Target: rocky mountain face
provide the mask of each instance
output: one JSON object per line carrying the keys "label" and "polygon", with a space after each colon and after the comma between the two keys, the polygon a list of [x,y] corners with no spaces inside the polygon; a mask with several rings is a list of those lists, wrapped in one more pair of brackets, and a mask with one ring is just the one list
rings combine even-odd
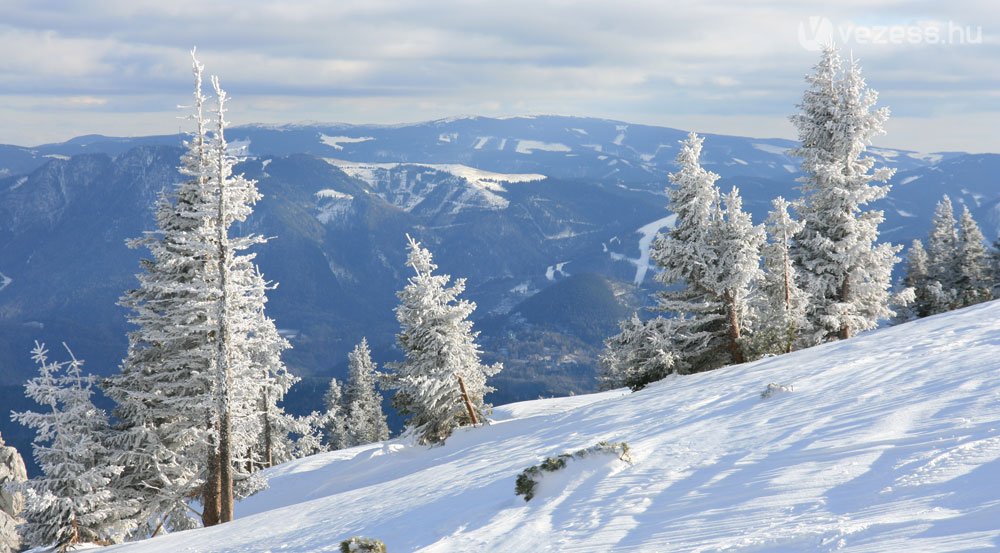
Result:
{"label": "rocky mountain face", "polygon": [[24,502],[22,494],[8,488],[9,484],[27,481],[27,473],[24,461],[16,448],[6,445],[1,435],[0,438],[0,553],[15,553],[19,551],[21,545],[16,528],[19,520],[19,516],[24,507]]}

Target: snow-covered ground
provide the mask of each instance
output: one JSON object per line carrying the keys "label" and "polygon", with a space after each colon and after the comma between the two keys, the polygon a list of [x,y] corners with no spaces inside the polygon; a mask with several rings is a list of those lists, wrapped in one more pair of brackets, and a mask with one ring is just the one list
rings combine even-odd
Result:
{"label": "snow-covered ground", "polygon": [[[334,552],[341,539],[358,534],[383,539],[391,552],[685,551],[991,551],[1000,548],[1000,303],[993,302],[800,352],[701,374],[669,378],[632,395],[622,391],[501,406],[491,426],[458,431],[445,445],[432,448],[413,446],[398,440],[310,457],[271,469],[271,488],[238,504],[238,521],[215,527],[170,535],[110,550],[162,552]],[[513,494],[516,474],[547,456],[578,450],[602,440],[627,441],[632,449],[632,465],[613,458],[571,464],[558,475],[541,481],[538,495],[528,503]],[[771,381],[795,388],[762,400],[760,393]]]}

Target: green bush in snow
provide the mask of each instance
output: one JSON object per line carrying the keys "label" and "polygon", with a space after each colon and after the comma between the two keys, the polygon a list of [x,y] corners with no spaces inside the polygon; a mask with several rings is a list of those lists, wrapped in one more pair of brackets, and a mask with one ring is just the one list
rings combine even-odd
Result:
{"label": "green bush in snow", "polygon": [[343,553],[386,553],[387,549],[384,543],[377,539],[362,537],[352,537],[345,540],[340,543],[340,551]]}
{"label": "green bush in snow", "polygon": [[544,459],[540,464],[527,468],[518,475],[515,484],[515,495],[524,496],[525,501],[531,500],[535,495],[538,482],[544,472],[555,472],[566,467],[569,460],[580,459],[598,454],[611,454],[626,462],[631,463],[631,458],[629,454],[629,445],[625,442],[610,442],[602,441],[595,445],[578,451],[572,454],[566,453]]}

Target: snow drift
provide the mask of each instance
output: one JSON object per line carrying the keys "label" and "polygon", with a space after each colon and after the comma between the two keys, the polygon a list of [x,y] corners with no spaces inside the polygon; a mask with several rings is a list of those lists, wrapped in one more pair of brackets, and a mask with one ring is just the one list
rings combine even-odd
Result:
{"label": "snow drift", "polygon": [[[294,552],[335,551],[340,541],[355,534],[380,538],[391,552],[544,551],[968,551],[1000,548],[1000,303],[993,302],[804,351],[691,376],[672,377],[630,395],[624,391],[521,403],[497,408],[491,426],[458,431],[443,447],[426,448],[393,441],[314,456],[270,469],[270,489],[238,504],[236,521],[216,527],[174,534],[111,549],[115,551]],[[515,475],[545,457],[575,451],[605,440],[628,442],[633,464],[610,457],[577,462],[543,480],[531,502],[514,495]],[[761,394],[770,382],[792,387],[762,400]]]}

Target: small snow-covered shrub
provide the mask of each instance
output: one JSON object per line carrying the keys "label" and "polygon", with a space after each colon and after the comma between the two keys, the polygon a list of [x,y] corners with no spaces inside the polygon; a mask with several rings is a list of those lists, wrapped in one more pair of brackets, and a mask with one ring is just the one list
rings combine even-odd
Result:
{"label": "small snow-covered shrub", "polygon": [[353,537],[343,540],[340,544],[340,551],[343,553],[387,553],[387,549],[384,543],[377,539],[362,537]]}
{"label": "small snow-covered shrub", "polygon": [[761,399],[766,399],[778,393],[783,392],[789,392],[794,391],[793,385],[787,385],[775,383],[772,382],[768,384],[764,391],[760,395]]}
{"label": "small snow-covered shrub", "polygon": [[631,463],[630,451],[627,442],[608,442],[602,441],[595,445],[578,451],[572,454],[566,453],[544,459],[540,464],[527,468],[518,475],[515,484],[515,494],[524,496],[525,501],[529,501],[534,497],[539,480],[544,472],[555,472],[566,467],[569,460],[586,458],[598,454],[607,454],[614,455],[624,462]]}

